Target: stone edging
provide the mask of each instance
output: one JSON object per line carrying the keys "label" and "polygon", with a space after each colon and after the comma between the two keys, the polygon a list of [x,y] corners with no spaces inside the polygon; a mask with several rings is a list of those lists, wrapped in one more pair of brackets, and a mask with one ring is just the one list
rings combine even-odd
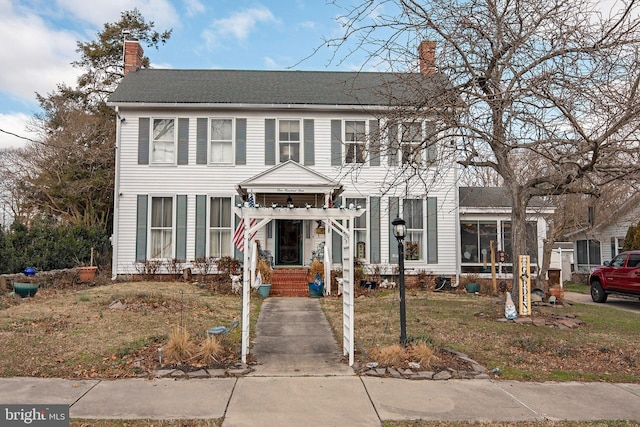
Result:
{"label": "stone edging", "polygon": [[438,372],[416,369],[399,369],[387,367],[381,367],[365,368],[359,372],[360,374],[373,377],[382,377],[417,380],[437,380],[460,379],[489,379],[490,377],[487,369],[469,357],[465,354],[448,349],[444,349],[470,364],[473,369],[469,371],[465,370],[456,370],[448,368]]}
{"label": "stone edging", "polygon": [[[416,380],[437,380],[460,379],[489,379],[490,375],[487,369],[463,353],[448,349],[445,350],[471,365],[472,370],[456,370],[448,368],[438,372],[416,369],[399,369],[387,367],[377,367],[360,369],[357,365],[353,367],[357,375],[362,375],[366,376]],[[244,376],[250,373],[254,370],[250,365],[240,363],[231,368],[223,369],[210,369],[204,368],[194,371],[186,371],[178,368],[172,369],[162,369],[155,372],[151,377],[156,378],[191,379],[223,378],[228,377],[239,377]]]}

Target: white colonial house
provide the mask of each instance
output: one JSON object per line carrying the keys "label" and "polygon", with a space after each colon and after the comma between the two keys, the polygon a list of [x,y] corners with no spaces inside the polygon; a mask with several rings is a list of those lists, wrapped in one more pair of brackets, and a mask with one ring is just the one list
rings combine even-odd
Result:
{"label": "white colonial house", "polygon": [[[385,123],[392,97],[381,94],[399,78],[397,73],[140,69],[142,50],[136,41],[125,42],[125,77],[108,101],[117,113],[117,134],[113,252],[113,275],[120,276],[138,273],[142,262],[178,259],[187,266],[198,258],[231,256],[244,261],[243,357],[248,349],[248,301],[254,240],[272,254],[275,270],[308,267],[313,253],[324,245],[325,264],[344,271],[345,353],[353,357],[353,264],[356,259],[389,275],[398,264],[398,244],[392,232],[391,221],[398,216],[406,220],[405,267],[409,273],[420,271],[457,279],[464,272],[486,273],[488,243],[493,239],[496,250],[509,249],[509,206],[497,201],[493,189],[458,189],[454,139],[441,135],[425,151],[412,152],[434,129],[432,117],[410,122]],[[423,81],[439,83],[443,80],[433,69],[433,43],[421,44],[421,73],[413,73]],[[408,158],[417,160],[427,166],[416,176],[405,178],[400,172]],[[532,240],[547,232],[540,211],[532,211]],[[533,242],[533,254],[541,253],[541,247]]]}

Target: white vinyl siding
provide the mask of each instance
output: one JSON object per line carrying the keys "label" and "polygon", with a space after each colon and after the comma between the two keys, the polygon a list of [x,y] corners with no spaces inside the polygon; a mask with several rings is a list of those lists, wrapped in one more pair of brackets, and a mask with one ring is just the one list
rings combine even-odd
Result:
{"label": "white vinyl siding", "polygon": [[[347,194],[355,198],[366,198],[366,250],[371,262],[378,260],[382,264],[397,263],[397,259],[390,259],[389,246],[398,246],[394,238],[388,234],[388,197],[382,195],[380,184],[388,173],[388,167],[368,167],[358,169],[357,181],[337,175],[337,171],[345,167],[344,125],[346,121],[364,121],[368,130],[371,118],[363,115],[361,111],[350,113],[331,111],[324,112],[312,111],[271,112],[244,110],[240,112],[222,109],[213,113],[207,109],[191,110],[176,108],[172,110],[167,109],[162,117],[188,119],[188,161],[178,167],[150,167],[145,164],[138,164],[139,141],[147,129],[149,143],[144,153],[151,153],[152,111],[121,109],[120,114],[126,119],[121,125],[118,149],[119,164],[116,220],[118,224],[114,265],[114,274],[131,274],[136,259],[151,259],[151,197],[186,195],[186,262],[190,263],[199,256],[210,256],[210,200],[212,196],[233,199],[238,184],[273,167],[265,162],[265,139],[269,122],[273,123],[274,161],[279,164],[277,143],[278,120],[298,120],[301,126],[301,162],[315,161],[311,168],[318,173],[341,182]],[[438,200],[437,213],[438,263],[413,267],[427,269],[435,274],[451,274],[459,261],[459,251],[452,239],[459,234],[454,193],[455,183],[453,169],[451,173],[445,172],[441,184],[429,190],[429,194]],[[220,167],[209,164],[210,118],[233,118],[236,140],[239,136],[238,123],[242,119],[246,141],[245,165],[227,165]],[[138,234],[137,207],[138,195],[149,195],[147,203],[146,244],[141,230]],[[179,256],[176,204],[174,200],[173,213],[173,257]],[[371,197],[379,198],[376,217],[379,229],[374,229]],[[265,244],[271,242],[264,227],[255,237]],[[430,252],[431,239],[423,241],[423,263]],[[313,143],[313,156],[307,156],[307,136]],[[289,177],[282,177],[283,189],[296,182]],[[383,149],[380,166],[389,164]],[[336,163],[332,164],[334,152],[340,153]],[[199,149],[198,136],[203,136],[203,147]],[[425,236],[429,235],[428,224],[425,224]],[[417,198],[422,196],[410,195],[402,198]],[[176,119],[175,125],[182,127],[180,120]],[[236,229],[232,219],[231,234]],[[313,140],[307,129],[313,129]],[[140,245],[135,244],[140,234]],[[236,164],[239,157],[234,153]],[[373,229],[377,238],[373,239]]]}

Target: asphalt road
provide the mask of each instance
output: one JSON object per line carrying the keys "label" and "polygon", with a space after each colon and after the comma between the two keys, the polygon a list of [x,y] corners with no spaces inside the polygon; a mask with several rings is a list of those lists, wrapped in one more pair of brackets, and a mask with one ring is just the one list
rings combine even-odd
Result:
{"label": "asphalt road", "polygon": [[625,297],[613,295],[609,295],[606,303],[596,303],[592,301],[590,294],[586,293],[585,294],[572,292],[564,292],[564,298],[569,301],[576,303],[604,306],[630,312],[640,313],[640,299],[638,298]]}

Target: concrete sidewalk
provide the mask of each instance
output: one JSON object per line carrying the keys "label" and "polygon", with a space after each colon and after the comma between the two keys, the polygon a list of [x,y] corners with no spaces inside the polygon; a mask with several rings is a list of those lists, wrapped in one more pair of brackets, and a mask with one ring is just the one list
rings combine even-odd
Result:
{"label": "concrete sidewalk", "polygon": [[59,379],[17,378],[0,379],[0,404],[69,404],[71,418],[110,419],[209,419],[224,418],[223,426],[332,426],[346,424],[357,426],[379,426],[383,420],[495,421],[505,422],[555,420],[591,421],[596,420],[640,420],[640,384],[578,383],[533,383],[509,381],[477,380],[420,381],[350,376],[322,376],[288,377],[278,376],[179,380],[169,379],[146,380],[142,379],[72,381]]}

